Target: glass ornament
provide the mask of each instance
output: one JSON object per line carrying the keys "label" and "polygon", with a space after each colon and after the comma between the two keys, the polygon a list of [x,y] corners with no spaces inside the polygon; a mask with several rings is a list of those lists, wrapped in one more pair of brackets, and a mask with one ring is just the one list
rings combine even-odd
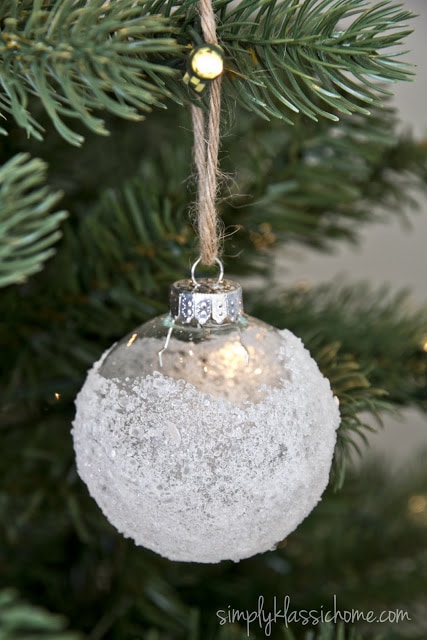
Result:
{"label": "glass ornament", "polygon": [[239,560],[273,548],[300,524],[317,503],[327,485],[340,417],[338,407],[329,385],[301,341],[287,330],[281,331],[243,312],[240,284],[228,280],[194,279],[179,281],[171,286],[170,311],[137,328],[106,352],[91,370],[77,399],[73,435],[79,473],[110,522],[128,538],[173,560],[215,562],[225,559]]}

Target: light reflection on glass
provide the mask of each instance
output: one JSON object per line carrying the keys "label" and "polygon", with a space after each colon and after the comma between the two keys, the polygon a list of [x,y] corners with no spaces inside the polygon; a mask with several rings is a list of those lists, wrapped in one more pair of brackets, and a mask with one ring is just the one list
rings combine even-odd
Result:
{"label": "light reflection on glass", "polygon": [[130,338],[127,343],[127,347],[129,347],[134,343],[138,336],[138,333],[134,332]]}
{"label": "light reflection on glass", "polygon": [[[266,392],[266,387],[280,387],[288,378],[287,367],[283,365],[280,354],[283,347],[283,340],[276,329],[250,316],[242,315],[237,321],[218,326],[211,324],[198,327],[171,321],[170,316],[160,316],[143,325],[127,336],[112,349],[100,368],[100,374],[109,379],[127,379],[126,385],[131,386],[134,379],[157,371],[176,380],[183,380],[214,397],[220,397],[240,405],[248,401],[255,403],[262,401]],[[159,352],[162,356],[159,363]]]}

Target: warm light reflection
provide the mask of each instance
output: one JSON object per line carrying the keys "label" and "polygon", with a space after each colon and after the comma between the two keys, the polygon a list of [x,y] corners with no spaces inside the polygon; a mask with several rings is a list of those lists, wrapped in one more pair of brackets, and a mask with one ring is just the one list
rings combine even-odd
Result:
{"label": "warm light reflection", "polygon": [[212,49],[208,47],[203,47],[195,51],[191,61],[192,70],[201,78],[208,79],[213,79],[219,76],[223,70],[223,60],[220,54],[216,49]]}
{"label": "warm light reflection", "polygon": [[427,338],[424,342],[422,347],[425,352],[427,352]]}
{"label": "warm light reflection", "polygon": [[138,334],[137,333],[133,333],[131,337],[128,341],[127,343],[127,347],[129,347],[134,343],[138,336]]}
{"label": "warm light reflection", "polygon": [[61,394],[59,393],[54,393],[54,396],[56,400],[59,400],[61,396]]}
{"label": "warm light reflection", "polygon": [[303,292],[308,292],[312,287],[310,280],[303,278],[297,282],[296,287],[300,292],[305,293]]}
{"label": "warm light reflection", "polygon": [[427,497],[423,495],[414,495],[409,498],[408,503],[408,509],[411,514],[419,514],[424,512],[427,508]]}
{"label": "warm light reflection", "polygon": [[249,354],[242,344],[237,343],[233,343],[225,346],[218,350],[215,356],[215,360],[222,365],[221,366],[225,378],[234,378],[239,371],[248,364],[249,358]]}

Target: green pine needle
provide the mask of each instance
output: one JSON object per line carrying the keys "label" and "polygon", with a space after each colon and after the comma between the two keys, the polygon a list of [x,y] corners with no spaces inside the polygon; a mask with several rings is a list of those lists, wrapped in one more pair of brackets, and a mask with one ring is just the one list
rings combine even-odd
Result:
{"label": "green pine needle", "polygon": [[[239,235],[229,241],[239,247],[255,245],[261,257],[272,247],[279,248],[283,242],[283,251],[291,242],[298,242],[322,250],[332,251],[337,242],[343,239],[357,243],[364,225],[379,221],[384,222],[397,215],[407,220],[407,210],[417,210],[415,190],[425,190],[427,182],[427,149],[423,143],[398,134],[394,110],[388,107],[379,108],[374,106],[370,117],[363,114],[344,115],[339,124],[323,120],[316,124],[304,117],[296,116],[294,127],[285,126],[278,121],[254,123],[254,117],[242,118],[236,133],[226,141],[231,157],[230,167],[243,167],[237,175],[236,197],[229,207],[223,206],[225,224],[239,224]],[[269,234],[262,233],[267,223],[269,227]]]}
{"label": "green pine needle", "polygon": [[47,166],[41,159],[31,159],[29,154],[20,153],[0,168],[0,287],[16,283],[22,283],[31,275],[41,270],[43,263],[55,253],[52,246],[62,235],[58,228],[66,216],[66,212],[62,211],[51,213],[52,209],[61,197],[61,193],[51,191],[44,185]]}
{"label": "green pine needle", "polygon": [[101,0],[89,0],[83,4],[67,0],[38,0],[34,2],[9,0],[1,5],[0,16],[4,26],[0,35],[0,84],[3,90],[0,102],[0,110],[12,115],[18,124],[26,129],[28,134],[41,140],[42,128],[29,111],[30,95],[37,95],[56,129],[71,144],[79,146],[85,139],[65,122],[71,118],[80,120],[90,129],[99,134],[107,134],[103,121],[93,113],[104,110],[120,117],[133,120],[141,119],[154,106],[159,106],[168,93],[164,86],[164,76],[174,74],[173,70],[160,62],[163,55],[178,55],[181,49],[171,35],[170,21],[159,15],[146,14],[145,0],[123,0],[106,4]]}
{"label": "green pine needle", "polygon": [[66,622],[62,616],[53,614],[40,607],[29,604],[21,600],[16,592],[11,589],[3,589],[0,593],[0,640],[83,640],[83,636],[79,633],[65,630]]}
{"label": "green pine needle", "polygon": [[[30,134],[41,140],[43,129],[33,115],[30,95],[37,94],[57,131],[71,144],[80,145],[84,137],[68,125],[70,118],[79,120],[96,133],[107,134],[104,121],[94,114],[102,109],[123,118],[138,120],[169,96],[180,102],[193,98],[182,82],[185,65],[184,47],[192,46],[199,25],[195,0],[167,3],[162,0],[123,0],[106,4],[100,0],[88,0],[82,7],[71,0],[27,1],[7,0],[0,9],[3,26],[0,41],[0,85],[3,89],[0,110],[9,115]],[[230,9],[226,0],[218,0],[215,4],[218,20],[218,35],[227,57],[223,97],[228,110],[232,113],[234,101],[263,118],[276,117],[292,123],[298,113],[316,121],[321,116],[337,122],[339,115],[354,113],[369,114],[372,107],[381,104],[380,95],[390,93],[382,84],[411,79],[410,67],[399,60],[401,43],[411,31],[404,25],[413,15],[388,1],[372,6],[358,0],[307,0],[303,4],[290,0],[245,0]]]}
{"label": "green pine needle", "polygon": [[[410,12],[388,1],[374,5],[358,0],[306,0],[302,3],[291,0],[244,0],[230,8],[228,0],[217,0],[214,4],[218,19],[218,35],[225,52],[224,100],[231,111],[233,101],[263,118],[276,117],[292,123],[299,112],[315,121],[321,116],[337,122],[340,114],[360,113],[368,115],[372,106],[381,104],[380,95],[389,91],[380,84],[410,79],[413,74],[408,65],[398,59],[402,42],[412,31],[404,24],[413,16]],[[172,18],[184,31],[196,23],[195,1],[184,1],[175,4]],[[158,11],[163,4],[158,0],[153,5]]]}
{"label": "green pine needle", "polygon": [[426,407],[427,373],[427,358],[424,347],[427,337],[427,309],[413,309],[405,292],[393,295],[385,288],[373,291],[366,285],[342,285],[335,284],[311,288],[296,288],[281,295],[275,291],[274,297],[250,307],[253,314],[279,327],[285,326],[301,337],[325,376],[329,379],[333,391],[340,401],[341,424],[339,428],[331,479],[335,488],[342,487],[348,464],[355,457],[361,456],[368,443],[366,434],[382,423],[382,416],[400,406]]}

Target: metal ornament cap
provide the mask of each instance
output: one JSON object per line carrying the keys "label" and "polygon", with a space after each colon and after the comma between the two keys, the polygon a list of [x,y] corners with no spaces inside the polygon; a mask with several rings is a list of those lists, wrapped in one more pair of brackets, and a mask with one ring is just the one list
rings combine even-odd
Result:
{"label": "metal ornament cap", "polygon": [[186,324],[192,323],[197,325],[214,324],[220,325],[235,322],[243,313],[242,289],[240,284],[234,281],[225,279],[219,281],[215,278],[198,278],[196,286],[193,280],[189,279],[177,281],[171,285],[169,298],[170,312],[174,320]]}

